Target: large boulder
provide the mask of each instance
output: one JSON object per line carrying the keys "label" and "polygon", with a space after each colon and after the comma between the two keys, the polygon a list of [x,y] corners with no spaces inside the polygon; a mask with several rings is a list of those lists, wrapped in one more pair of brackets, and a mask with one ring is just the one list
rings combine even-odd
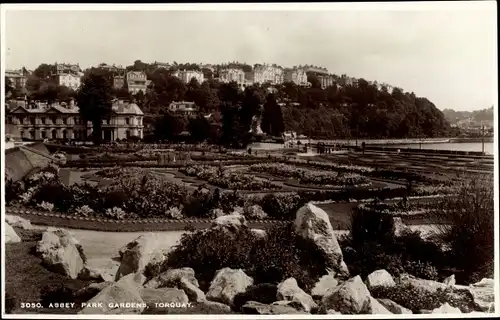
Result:
{"label": "large boulder", "polygon": [[375,287],[381,286],[386,287],[392,287],[396,286],[396,284],[391,275],[387,271],[382,269],[383,270],[377,270],[368,275],[367,279],[366,280],[366,284],[369,290]]}
{"label": "large boulder", "polygon": [[247,287],[253,284],[253,279],[245,274],[242,269],[223,268],[223,269],[218,270],[210,285],[209,290],[206,295],[207,299],[210,300],[224,303],[229,305],[233,304],[234,297],[238,294],[246,291]]}
{"label": "large boulder", "polygon": [[288,305],[276,304],[271,304],[269,305],[254,301],[249,301],[242,306],[242,312],[245,314],[271,315],[290,314],[307,314],[307,312],[299,311]]}
{"label": "large boulder", "polygon": [[314,302],[313,298],[300,288],[297,283],[296,279],[292,278],[288,278],[279,284],[277,289],[277,299],[296,302],[300,305],[300,309],[307,312],[311,312],[312,309],[316,309],[318,305]]}
{"label": "large boulder", "polygon": [[332,309],[342,313],[343,314],[361,314],[366,310],[371,302],[370,299],[370,293],[359,275],[350,279],[333,289],[328,291],[321,301],[322,307],[323,309],[328,310]]}
{"label": "large boulder", "polygon": [[86,265],[79,274],[78,278],[82,280],[112,281],[114,281],[116,275],[119,267],[120,263],[114,260],[110,259],[91,259],[87,261]]}
{"label": "large boulder", "polygon": [[338,280],[332,275],[334,274],[326,274],[320,278],[311,291],[311,294],[314,299],[320,299],[330,290],[334,288],[338,285]]}
{"label": "large boulder", "polygon": [[8,243],[16,243],[21,242],[21,238],[19,237],[15,231],[12,226],[11,226],[7,223],[5,223],[5,242]]}
{"label": "large boulder", "polygon": [[443,283],[448,286],[454,286],[456,283],[455,275],[452,275],[444,279]]}
{"label": "large boulder", "polygon": [[213,222],[212,225],[213,228],[226,228],[230,230],[237,230],[242,227],[246,227],[247,226],[247,222],[245,216],[240,213],[236,211],[231,214],[217,217]]}
{"label": "large boulder", "polygon": [[481,281],[476,283],[469,286],[469,290],[473,297],[474,303],[479,310],[486,312],[493,312],[494,310],[495,298],[494,279],[483,278]]}
{"label": "large boulder", "polygon": [[19,228],[27,230],[29,230],[33,229],[33,226],[32,226],[30,221],[26,219],[19,216],[6,214],[5,216],[5,220],[10,226]]}
{"label": "large boulder", "polygon": [[98,314],[102,315],[111,314],[117,314],[121,315],[126,314],[140,314],[146,308],[146,304],[141,296],[141,287],[144,280],[144,276],[140,274],[128,274],[120,279],[120,280],[104,288],[94,297],[81,306],[84,308],[78,314]]}
{"label": "large boulder", "polygon": [[146,304],[150,306],[156,303],[166,303],[184,306],[189,302],[188,296],[186,294],[183,290],[175,288],[160,288],[156,289],[146,288],[142,288],[140,291],[141,298]]}
{"label": "large boulder", "polygon": [[297,211],[295,222],[295,230],[302,238],[312,240],[317,248],[322,251],[327,259],[327,270],[336,272],[341,277],[348,277],[349,273],[346,265],[343,260],[342,252],[334,232],[327,213],[310,202]]}
{"label": "large boulder", "polygon": [[189,299],[189,301],[199,302],[206,301],[206,296],[204,292],[201,289],[186,278],[182,278],[179,282],[177,286],[179,287],[177,288],[184,290]]}
{"label": "large boulder", "polygon": [[164,240],[162,236],[158,234],[148,234],[146,235],[142,235],[136,239],[120,249],[121,263],[116,274],[115,280],[118,280],[125,275],[138,272],[142,273],[145,267],[150,263],[156,262],[158,263],[163,261],[168,252],[163,250],[164,245],[163,244]]}
{"label": "large boulder", "polygon": [[194,285],[194,286],[199,287],[198,281],[195,276],[195,273],[193,269],[189,267],[183,267],[185,268],[170,269],[162,273],[148,281],[144,286],[147,288],[176,287],[180,283],[181,279],[185,279]]}
{"label": "large boulder", "polygon": [[392,313],[395,314],[412,314],[412,311],[408,309],[401,306],[393,301],[389,299],[377,299],[379,303]]}
{"label": "large boulder", "polygon": [[433,309],[431,313],[434,314],[460,314],[462,313],[460,309],[458,308],[453,307],[447,303],[442,304],[439,308]]}
{"label": "large boulder", "polygon": [[369,299],[369,303],[367,304],[363,313],[370,314],[392,314],[392,312],[390,311],[376,299],[370,296]]}
{"label": "large boulder", "polygon": [[84,263],[82,255],[80,251],[81,247],[76,239],[66,230],[59,229],[52,231],[45,231],[42,236],[42,238],[38,243],[36,249],[37,254],[41,256],[44,265],[55,272],[68,276],[73,279],[76,279],[81,271],[84,267]]}

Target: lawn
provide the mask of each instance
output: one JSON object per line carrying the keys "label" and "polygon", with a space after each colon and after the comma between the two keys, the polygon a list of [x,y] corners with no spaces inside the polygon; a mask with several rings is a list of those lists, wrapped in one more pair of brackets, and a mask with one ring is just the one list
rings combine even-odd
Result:
{"label": "lawn", "polygon": [[42,230],[23,230],[14,228],[23,241],[19,243],[9,243],[5,245],[5,277],[6,281],[5,286],[6,294],[14,298],[15,306],[12,313],[49,313],[76,314],[79,309],[59,309],[35,308],[31,309],[21,308],[21,303],[36,303],[41,301],[41,290],[45,285],[54,284],[64,284],[74,290],[77,290],[86,286],[92,282],[72,279],[62,275],[49,271],[41,264],[42,260],[33,254],[37,241],[41,239]]}

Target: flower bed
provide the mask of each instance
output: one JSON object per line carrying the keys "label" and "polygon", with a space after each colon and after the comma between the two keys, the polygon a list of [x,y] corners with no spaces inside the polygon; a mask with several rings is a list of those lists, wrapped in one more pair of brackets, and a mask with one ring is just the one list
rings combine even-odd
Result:
{"label": "flower bed", "polygon": [[417,205],[408,203],[404,201],[388,204],[383,204],[374,202],[368,203],[362,203],[358,205],[358,210],[369,212],[380,211],[381,213],[388,214],[395,217],[424,218],[428,218],[434,216],[438,211],[433,203],[418,203]]}
{"label": "flower bed", "polygon": [[210,184],[224,188],[238,190],[277,190],[281,189],[279,186],[269,181],[257,179],[249,175],[243,174],[228,170],[224,170],[220,167],[212,166],[198,166],[193,166],[182,168],[179,171],[189,176],[196,177],[199,179],[208,181]]}
{"label": "flower bed", "polygon": [[335,187],[342,186],[355,186],[368,185],[369,181],[367,178],[355,173],[350,173],[327,171],[312,170],[280,163],[260,163],[262,164],[251,165],[250,170],[257,172],[267,173],[278,176],[282,176],[297,179],[302,184],[307,185],[328,187],[331,186]]}

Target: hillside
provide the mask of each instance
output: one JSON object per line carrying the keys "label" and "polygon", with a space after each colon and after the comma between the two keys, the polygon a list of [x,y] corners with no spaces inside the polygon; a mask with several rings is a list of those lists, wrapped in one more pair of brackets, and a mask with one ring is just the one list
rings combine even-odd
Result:
{"label": "hillside", "polygon": [[488,108],[480,110],[472,111],[457,111],[450,109],[444,109],[442,112],[446,120],[451,124],[455,124],[459,121],[463,120],[470,119],[474,121],[494,121],[494,116],[493,107]]}

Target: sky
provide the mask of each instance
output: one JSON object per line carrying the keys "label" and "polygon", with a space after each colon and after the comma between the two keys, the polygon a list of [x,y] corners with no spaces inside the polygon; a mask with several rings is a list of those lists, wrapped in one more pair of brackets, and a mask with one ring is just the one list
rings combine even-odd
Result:
{"label": "sky", "polygon": [[79,63],[83,69],[103,62],[126,66],[139,59],[144,62],[219,63],[234,61],[245,62],[252,65],[256,63],[274,63],[287,67],[303,64],[324,66],[332,73],[386,83],[427,98],[440,109],[449,108],[462,111],[481,109],[496,105],[497,85],[497,41],[496,4],[491,2],[441,3],[433,7],[422,2],[417,4],[406,2],[389,7],[354,4],[332,5],[327,8],[292,5],[271,11],[264,5],[243,11],[237,6],[207,10],[197,7],[193,10],[147,10],[107,11],[85,10],[30,10],[6,9],[4,29],[5,69],[16,69],[24,66],[34,70],[40,63]]}

